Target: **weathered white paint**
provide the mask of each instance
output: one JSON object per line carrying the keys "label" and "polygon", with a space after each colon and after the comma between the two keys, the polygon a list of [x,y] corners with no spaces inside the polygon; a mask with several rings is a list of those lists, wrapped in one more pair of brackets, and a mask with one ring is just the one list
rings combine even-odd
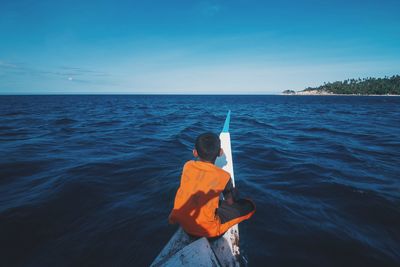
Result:
{"label": "weathered white paint", "polygon": [[218,267],[220,266],[213,252],[207,239],[203,237],[197,240],[186,246],[169,259],[163,266],[168,267],[184,266],[213,267]]}
{"label": "weathered white paint", "polygon": [[220,157],[218,157],[215,163],[215,165],[230,173],[234,187],[235,185],[235,181],[234,177],[233,164],[231,146],[230,132],[221,132],[220,134],[221,146],[222,150],[223,148],[224,154]]}
{"label": "weathered white paint", "polygon": [[183,230],[180,226],[179,228],[175,233],[170,240],[156,258],[151,265],[152,267],[159,266],[163,266],[168,259],[186,246],[193,242],[195,240],[191,238],[183,231]]}
{"label": "weathered white paint", "polygon": [[[234,225],[219,239],[215,241],[211,242],[211,246],[221,265],[224,266],[240,266],[240,255],[239,238],[239,234],[238,225]],[[230,173],[233,184],[235,187],[235,181],[234,176],[232,155],[230,133],[223,131],[220,135],[221,144],[224,154],[216,160],[216,165],[221,168]],[[229,125],[223,128],[225,129],[229,129]],[[227,120],[229,124],[229,120],[227,116]],[[228,112],[229,117],[230,115]]]}
{"label": "weathered white paint", "polygon": [[214,241],[211,241],[210,244],[221,266],[226,266],[233,267],[240,266],[240,261],[239,238],[238,225],[235,225],[229,229],[222,237]]}

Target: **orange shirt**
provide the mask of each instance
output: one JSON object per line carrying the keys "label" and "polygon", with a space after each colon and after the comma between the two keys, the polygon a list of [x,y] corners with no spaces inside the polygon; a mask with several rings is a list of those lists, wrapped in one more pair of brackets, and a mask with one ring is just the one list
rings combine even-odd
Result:
{"label": "orange shirt", "polygon": [[221,228],[221,223],[215,212],[219,205],[219,198],[230,178],[230,174],[211,163],[199,161],[188,161],[185,165],[182,173],[180,186],[177,192],[174,203],[174,207],[170,215],[171,221],[179,223],[184,230],[188,233],[197,236],[213,237],[222,234],[221,230],[227,231]]}

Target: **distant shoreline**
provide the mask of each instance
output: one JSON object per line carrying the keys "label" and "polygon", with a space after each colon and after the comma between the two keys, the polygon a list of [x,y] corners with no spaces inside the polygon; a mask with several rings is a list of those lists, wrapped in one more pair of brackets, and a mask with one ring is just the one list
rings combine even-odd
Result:
{"label": "distant shoreline", "polygon": [[299,94],[301,93],[293,94],[280,93],[258,94],[141,94],[113,93],[105,94],[107,93],[97,94],[94,93],[90,94],[82,94],[73,93],[69,94],[0,94],[0,97],[22,97],[31,96],[35,97],[50,96],[58,97],[73,96],[162,96],[160,97],[167,96],[179,96],[183,97],[188,96],[217,96],[215,97],[222,96],[400,96],[400,95],[377,95],[347,94],[309,94],[311,93],[305,94]]}
{"label": "distant shoreline", "polygon": [[320,95],[327,96],[325,95],[340,96],[396,96],[400,96],[400,75],[394,75],[390,77],[386,76],[383,78],[374,78],[370,77],[361,79],[362,78],[354,79],[349,79],[342,81],[329,82],[317,87],[308,87],[302,91],[286,90],[281,93],[287,95]]}
{"label": "distant shoreline", "polygon": [[382,96],[399,97],[400,95],[394,94],[338,94],[326,92],[319,92],[303,91],[299,91],[301,92],[291,93],[281,93],[281,95],[290,96]]}

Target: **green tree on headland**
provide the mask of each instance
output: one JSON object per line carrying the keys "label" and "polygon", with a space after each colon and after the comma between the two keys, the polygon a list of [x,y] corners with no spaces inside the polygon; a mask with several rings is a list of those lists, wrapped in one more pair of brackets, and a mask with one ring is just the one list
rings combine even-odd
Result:
{"label": "green tree on headland", "polygon": [[383,78],[370,78],[372,77],[361,79],[348,79],[344,81],[338,81],[330,83],[326,83],[318,87],[309,87],[302,91],[310,91],[314,90],[321,91],[325,91],[329,93],[338,94],[345,94],[368,95],[385,95],[389,94],[394,95],[400,95],[400,75],[395,75],[391,77],[386,76]]}
{"label": "green tree on headland", "polygon": [[296,91],[292,90],[286,90],[281,93],[285,94],[296,94]]}

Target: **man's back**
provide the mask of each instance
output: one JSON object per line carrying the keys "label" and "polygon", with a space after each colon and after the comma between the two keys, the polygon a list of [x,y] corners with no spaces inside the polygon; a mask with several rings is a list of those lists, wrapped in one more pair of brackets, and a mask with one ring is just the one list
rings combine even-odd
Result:
{"label": "man's back", "polygon": [[171,220],[179,223],[185,231],[193,235],[200,236],[206,236],[208,237],[220,235],[220,221],[216,213],[219,201],[219,197],[230,179],[230,174],[209,162],[197,161],[188,161],[184,166],[181,178],[181,183],[176,195],[174,204],[174,208],[171,214]]}

